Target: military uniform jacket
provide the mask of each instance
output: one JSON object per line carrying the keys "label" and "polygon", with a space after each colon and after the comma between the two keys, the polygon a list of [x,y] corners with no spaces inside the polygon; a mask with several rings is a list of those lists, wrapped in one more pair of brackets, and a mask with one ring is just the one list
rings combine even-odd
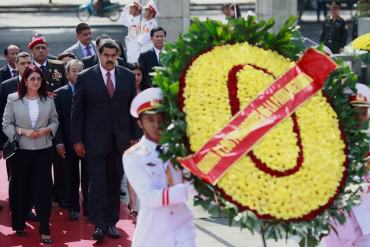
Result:
{"label": "military uniform jacket", "polygon": [[67,84],[67,80],[65,70],[64,64],[62,61],[56,60],[48,59],[46,65],[46,69],[43,74],[46,78],[48,86],[48,91],[53,91]]}
{"label": "military uniform jacket", "polygon": [[320,35],[320,42],[322,42],[334,53],[339,53],[339,49],[344,47],[345,46],[347,41],[348,29],[344,19],[338,16],[335,20],[331,17],[329,17],[325,20],[322,31]]}
{"label": "military uniform jacket", "polygon": [[140,33],[141,16],[140,15],[134,16],[129,13],[129,6],[127,6],[122,13],[121,19],[124,26],[127,26],[128,30],[128,33],[125,40],[126,44],[127,52],[127,61],[130,63],[137,63],[140,52],[140,46],[138,42],[138,36]]}
{"label": "military uniform jacket", "polygon": [[[128,180],[137,194],[139,199],[140,207],[132,245],[134,247],[146,247],[158,246],[165,247],[186,246],[190,247],[195,246],[195,228],[192,219],[192,214],[185,203],[191,195],[193,189],[192,185],[186,183],[182,183],[182,176],[180,171],[175,170],[169,162],[164,163],[158,156],[156,149],[156,144],[143,137],[140,142],[126,151],[123,157],[124,170]],[[167,182],[166,169],[169,165],[175,185],[168,187]]]}
{"label": "military uniform jacket", "polygon": [[146,51],[150,50],[153,46],[150,35],[151,30],[156,27],[157,27],[157,23],[155,19],[154,18],[150,20],[149,21],[145,20],[142,21],[140,32],[137,39],[139,44],[140,44],[140,53],[146,52]]}

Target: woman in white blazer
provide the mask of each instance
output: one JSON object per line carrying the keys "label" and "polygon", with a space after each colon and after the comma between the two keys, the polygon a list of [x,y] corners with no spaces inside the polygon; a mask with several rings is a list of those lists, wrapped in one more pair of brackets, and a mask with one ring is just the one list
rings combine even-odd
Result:
{"label": "woman in white blazer", "polygon": [[9,184],[9,192],[10,206],[12,214],[12,227],[15,231],[17,236],[21,237],[25,236],[25,220],[28,209],[28,203],[32,197],[40,224],[39,229],[41,240],[44,244],[51,244],[52,242],[50,235],[49,224],[51,212],[52,198],[52,184],[51,167],[53,148],[52,140],[58,128],[58,116],[55,107],[53,98],[48,96],[47,87],[47,83],[41,70],[36,65],[30,65],[26,68],[16,93],[9,94],[3,117],[3,132],[10,138],[17,137],[19,141],[19,148],[14,156],[11,157],[11,178]]}

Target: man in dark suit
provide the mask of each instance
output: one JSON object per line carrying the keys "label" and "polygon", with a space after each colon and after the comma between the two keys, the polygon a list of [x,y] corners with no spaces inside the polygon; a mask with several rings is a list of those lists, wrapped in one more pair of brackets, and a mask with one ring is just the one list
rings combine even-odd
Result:
{"label": "man in dark suit", "polygon": [[79,167],[81,159],[81,183],[83,199],[83,214],[88,217],[88,211],[87,207],[88,197],[87,193],[88,189],[88,173],[86,163],[85,161],[77,156],[73,149],[73,145],[71,141],[71,112],[72,98],[77,76],[83,69],[83,63],[79,60],[75,59],[68,62],[66,66],[67,79],[69,83],[55,91],[56,96],[55,101],[56,109],[58,113],[59,123],[59,127],[55,139],[58,155],[65,161],[63,165],[65,169],[65,177],[67,192],[67,198],[69,213],[69,219],[73,221],[79,219],[80,206],[79,201],[80,171]]}
{"label": "man in dark suit", "polygon": [[[87,57],[85,57],[82,61],[84,64],[84,68],[86,69],[91,67],[99,63],[99,56],[98,54],[94,54],[94,55]],[[99,48],[99,44],[105,39],[111,39],[111,37],[109,35],[103,34],[96,38],[96,45],[98,50]],[[122,66],[126,68],[127,68],[127,62],[123,58],[117,57],[117,59],[118,65]]]}
{"label": "man in dark suit", "polygon": [[65,53],[70,52],[74,54],[80,60],[86,57],[88,57],[97,54],[97,49],[95,45],[92,41],[92,32],[90,26],[86,23],[79,23],[76,27],[76,34],[78,41],[73,45],[64,51]]}
{"label": "man in dark suit", "polygon": [[64,65],[63,61],[60,61],[52,59],[48,59],[49,48],[46,40],[44,36],[36,35],[32,37],[32,38],[28,45],[28,47],[34,59],[33,63],[42,70],[46,78],[48,85],[48,90],[53,91],[68,83],[66,78]]}
{"label": "man in dark suit", "polygon": [[17,74],[16,65],[15,67],[15,62],[17,54],[21,51],[21,48],[16,44],[10,44],[5,48],[3,53],[7,63],[6,65],[0,68],[0,84],[3,80],[4,81],[16,76]]}
{"label": "man in dark suit", "polygon": [[[15,66],[18,72],[19,72],[18,76],[14,77],[2,82],[0,86],[0,115],[3,116],[5,107],[7,102],[8,95],[15,92],[19,83],[26,67],[31,64],[31,55],[25,52],[20,52],[16,57],[15,62]],[[3,152],[2,150],[4,145],[8,138],[1,130],[0,132],[0,158],[4,157],[3,156]],[[7,171],[8,179],[10,178],[10,170],[11,164],[10,166],[11,159],[6,159],[6,167]],[[28,219],[35,220],[36,218],[36,214],[35,216],[31,210],[28,215]]]}
{"label": "man in dark suit", "polygon": [[158,66],[162,66],[160,62],[160,56],[163,51],[166,35],[166,31],[161,27],[157,27],[152,29],[150,34],[153,45],[153,48],[145,52],[140,54],[139,59],[139,63],[143,70],[143,75],[144,81],[147,85],[149,87],[153,86],[152,85],[152,77],[150,74],[154,71],[154,67]]}
{"label": "man in dark suit", "polygon": [[116,65],[118,46],[113,39],[104,39],[99,46],[98,50],[100,59],[98,64],[81,72],[78,76],[72,106],[72,141],[75,151],[79,157],[85,157],[88,166],[90,182],[88,195],[89,199],[89,220],[96,226],[92,237],[98,241],[102,240],[105,232],[113,238],[119,238],[120,235],[115,226],[119,218],[120,202],[120,186],[123,173],[122,158],[123,152],[137,139],[134,135],[136,126],[134,121],[129,112],[131,102],[136,93],[134,83],[134,74],[125,68]]}

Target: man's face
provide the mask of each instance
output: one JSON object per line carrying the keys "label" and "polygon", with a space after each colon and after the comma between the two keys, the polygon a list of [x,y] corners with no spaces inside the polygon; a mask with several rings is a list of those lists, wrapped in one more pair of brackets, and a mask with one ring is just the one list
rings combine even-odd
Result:
{"label": "man's face", "polygon": [[165,35],[164,31],[160,30],[162,31],[158,31],[153,34],[152,40],[154,47],[160,50],[163,49],[164,44],[165,40]]}
{"label": "man's face", "polygon": [[26,67],[32,63],[30,57],[20,57],[18,61],[18,63],[16,63],[16,67],[20,76],[23,76],[23,74],[25,70]]}
{"label": "man's face", "polygon": [[138,7],[135,5],[131,6],[130,5],[129,11],[130,15],[136,16],[138,13]]}
{"label": "man's face", "polygon": [[160,113],[154,114],[147,114],[143,113],[138,121],[139,128],[143,129],[143,130],[145,137],[152,141],[156,143],[159,143],[162,131],[163,116],[164,115]]}
{"label": "man's face", "polygon": [[111,70],[115,67],[117,59],[117,50],[114,48],[103,48],[103,50],[101,54],[100,55],[100,62],[103,68],[109,71]]}
{"label": "man's face", "polygon": [[67,74],[67,79],[73,84],[77,83],[76,82],[77,77],[78,73],[79,73],[83,70],[83,66],[80,64],[72,64],[69,68],[69,70]]}
{"label": "man's face", "polygon": [[143,17],[147,20],[149,20],[153,18],[153,14],[151,10],[147,8],[144,10],[144,12]]}
{"label": "man's face", "polygon": [[339,7],[333,7],[332,6],[331,11],[332,16],[336,16],[335,17],[339,15]]}
{"label": "man's face", "polygon": [[79,33],[77,35],[78,40],[84,45],[86,46],[90,44],[92,40],[92,34],[91,29],[86,29],[84,30],[83,30]]}
{"label": "man's face", "polygon": [[36,62],[40,63],[41,64],[45,62],[46,61],[49,50],[47,45],[45,44],[38,44],[34,46],[31,51],[32,51],[32,54]]}
{"label": "man's face", "polygon": [[6,56],[5,57],[7,61],[10,65],[15,66],[16,57],[20,51],[20,50],[17,46],[13,45],[10,45],[8,48],[8,55]]}

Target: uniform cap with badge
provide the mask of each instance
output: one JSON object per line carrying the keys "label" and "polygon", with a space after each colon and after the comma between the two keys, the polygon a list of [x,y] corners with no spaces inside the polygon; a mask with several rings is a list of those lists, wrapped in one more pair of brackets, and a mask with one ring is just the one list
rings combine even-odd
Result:
{"label": "uniform cap with badge", "polygon": [[158,9],[155,3],[151,0],[150,0],[146,6],[145,5],[145,9],[149,9],[152,13],[153,11],[153,17],[155,17],[159,15]]}
{"label": "uniform cap with badge", "polygon": [[163,95],[162,91],[158,88],[148,88],[137,95],[133,100],[131,104],[130,111],[131,115],[136,118],[138,118],[140,114],[145,112],[147,114],[155,114],[160,112],[160,107],[163,100]]}
{"label": "uniform cap with badge", "polygon": [[43,44],[48,45],[45,37],[43,36],[33,36],[31,40],[28,45],[28,47],[30,50],[34,49],[32,48],[38,44]]}
{"label": "uniform cap with badge", "polygon": [[139,0],[131,0],[129,3],[129,7],[133,7],[134,6],[138,8],[138,9],[142,9],[142,5],[140,4]]}

